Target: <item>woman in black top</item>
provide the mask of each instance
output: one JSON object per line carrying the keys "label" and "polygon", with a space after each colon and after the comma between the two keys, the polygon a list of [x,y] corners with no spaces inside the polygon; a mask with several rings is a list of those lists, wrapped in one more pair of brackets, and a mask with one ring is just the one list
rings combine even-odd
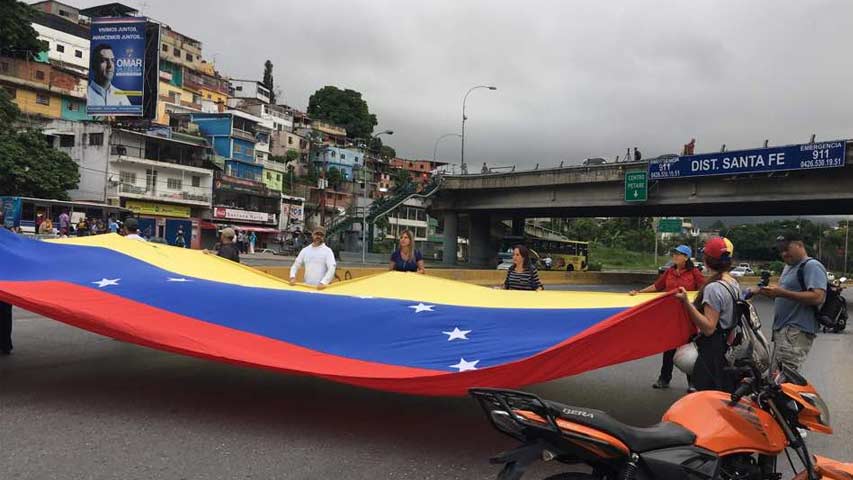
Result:
{"label": "woman in black top", "polygon": [[410,230],[404,230],[400,235],[398,249],[393,252],[390,258],[389,265],[389,270],[397,271],[410,272],[425,273],[424,262],[421,252],[415,248],[413,236]]}
{"label": "woman in black top", "polygon": [[516,245],[513,249],[513,264],[508,270],[506,279],[504,283],[504,289],[511,290],[543,290],[544,287],[540,280],[536,269],[530,260],[530,253],[526,246],[522,245]]}

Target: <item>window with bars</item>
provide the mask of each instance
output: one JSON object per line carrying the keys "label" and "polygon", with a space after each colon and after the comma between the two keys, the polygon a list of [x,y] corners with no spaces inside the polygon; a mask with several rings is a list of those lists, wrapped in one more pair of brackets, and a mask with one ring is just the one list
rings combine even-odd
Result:
{"label": "window with bars", "polygon": [[60,141],[60,147],[73,147],[75,143],[75,139],[74,135],[59,135]]}
{"label": "window with bars", "polygon": [[89,145],[92,146],[99,146],[103,145],[104,135],[103,133],[90,133],[89,136]]}
{"label": "window with bars", "polygon": [[182,189],[182,180],[178,178],[170,178],[168,179],[167,180],[167,187],[170,189],[174,190],[178,190]]}
{"label": "window with bars", "polygon": [[199,176],[192,176],[191,178],[192,186],[195,187],[200,187],[201,181],[201,177]]}
{"label": "window with bars", "polygon": [[136,173],[134,172],[120,171],[120,181],[122,184],[135,185],[136,181]]}
{"label": "window with bars", "polygon": [[37,104],[46,105],[50,105],[50,99],[48,95],[37,93],[36,96],[36,100],[35,100]]}

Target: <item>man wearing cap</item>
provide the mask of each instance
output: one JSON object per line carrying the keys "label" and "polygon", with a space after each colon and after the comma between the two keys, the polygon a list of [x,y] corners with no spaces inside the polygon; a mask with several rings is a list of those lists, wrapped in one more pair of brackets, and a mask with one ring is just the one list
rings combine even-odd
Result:
{"label": "man wearing cap", "polygon": [[790,232],[777,237],[777,245],[782,259],[786,264],[780,277],[778,286],[754,287],[751,291],[774,299],[774,320],[773,324],[774,362],[772,369],[776,370],[784,365],[797,371],[806,359],[818,330],[817,310],[824,301],[827,287],[826,269],[819,261],[808,256],[802,238],[798,232]]}
{"label": "man wearing cap", "polygon": [[124,226],[127,233],[125,238],[139,241],[146,242],[145,238],[139,235],[138,230],[138,219],[131,217],[126,219]]}
{"label": "man wearing cap", "polygon": [[290,271],[290,284],[294,285],[296,281],[296,275],[300,267],[304,265],[305,269],[304,282],[309,285],[316,286],[319,291],[323,289],[333,280],[336,267],[336,264],[332,250],[324,244],[325,234],[325,229],[322,227],[316,227],[312,232],[312,243],[301,250],[296,259]]}
{"label": "man wearing cap", "polygon": [[[680,245],[671,250],[671,258],[672,266],[662,273],[656,282],[638,291],[632,290],[630,294],[670,291],[683,287],[686,291],[697,291],[703,286],[705,279],[701,272],[694,265],[691,259],[692,249],[686,245]],[[664,352],[662,365],[658,379],[651,387],[657,389],[664,389],[669,388],[673,372],[675,349]],[[695,391],[690,377],[688,377],[688,391]]]}

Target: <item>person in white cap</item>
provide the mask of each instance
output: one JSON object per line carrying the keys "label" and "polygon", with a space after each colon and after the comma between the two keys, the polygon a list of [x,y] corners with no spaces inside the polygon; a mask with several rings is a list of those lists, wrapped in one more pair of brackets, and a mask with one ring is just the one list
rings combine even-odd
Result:
{"label": "person in white cap", "polygon": [[316,227],[312,232],[312,244],[302,249],[298,255],[290,271],[290,285],[296,284],[296,276],[300,267],[305,266],[304,282],[309,285],[316,286],[320,291],[330,284],[335,275],[336,264],[333,251],[329,247],[324,244],[325,236],[325,229],[322,227]]}

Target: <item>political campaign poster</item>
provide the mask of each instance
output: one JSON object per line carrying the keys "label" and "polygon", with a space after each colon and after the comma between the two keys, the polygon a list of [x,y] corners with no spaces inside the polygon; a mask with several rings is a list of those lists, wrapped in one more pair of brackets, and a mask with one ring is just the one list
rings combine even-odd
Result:
{"label": "political campaign poster", "polygon": [[145,85],[146,19],[139,17],[125,18],[96,18],[92,20],[91,33],[90,68],[87,95],[87,113],[91,115],[112,116],[142,116]]}

